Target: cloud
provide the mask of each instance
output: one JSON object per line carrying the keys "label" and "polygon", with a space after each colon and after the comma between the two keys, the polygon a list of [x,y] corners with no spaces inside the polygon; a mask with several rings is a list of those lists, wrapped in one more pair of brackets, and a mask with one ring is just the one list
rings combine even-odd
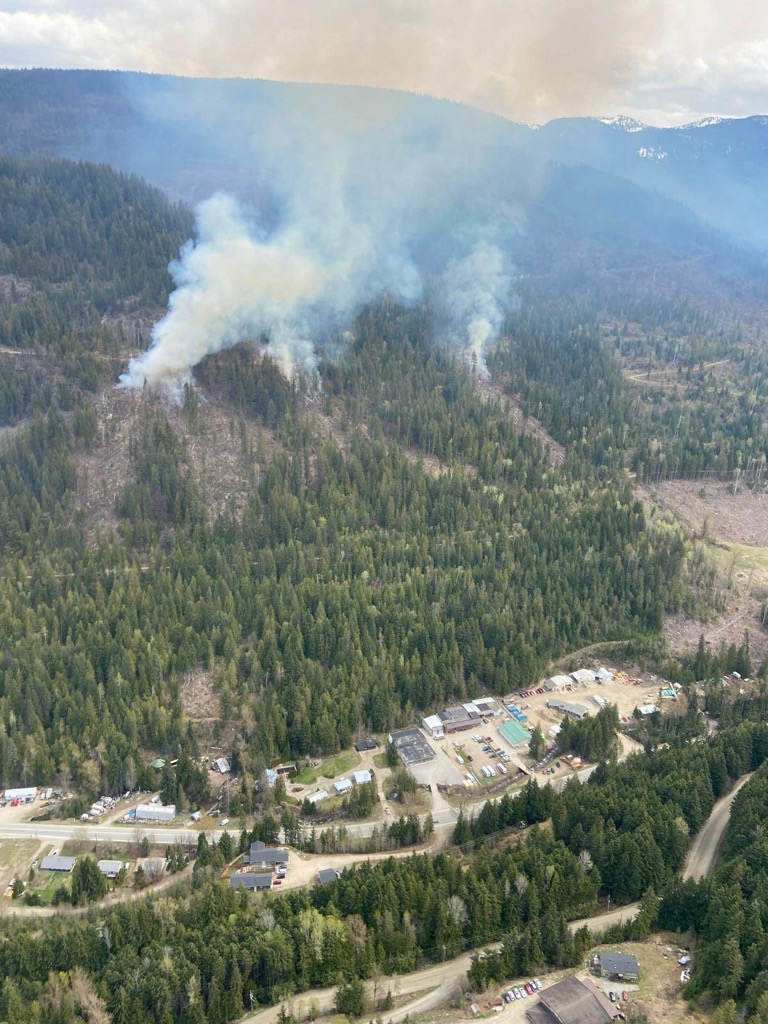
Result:
{"label": "cloud", "polygon": [[297,0],[137,0],[123,5],[112,0],[8,0],[0,3],[0,61],[8,65],[110,67],[191,75],[261,77],[283,80],[391,87],[453,99],[516,119],[540,121],[553,116],[625,112],[656,121],[682,120],[702,113],[742,113],[765,109],[768,80],[768,13],[749,0],[676,0],[475,0]]}

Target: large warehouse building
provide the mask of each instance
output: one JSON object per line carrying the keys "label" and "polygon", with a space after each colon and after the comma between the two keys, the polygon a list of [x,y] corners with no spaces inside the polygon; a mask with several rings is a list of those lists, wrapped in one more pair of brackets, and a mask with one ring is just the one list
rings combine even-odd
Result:
{"label": "large warehouse building", "polygon": [[589,980],[583,980],[572,976],[540,992],[538,1001],[527,1010],[527,1016],[531,1024],[610,1024],[622,1012]]}
{"label": "large warehouse building", "polygon": [[170,822],[176,817],[176,809],[175,805],[165,805],[159,804],[139,804],[136,809],[135,817],[137,821]]}

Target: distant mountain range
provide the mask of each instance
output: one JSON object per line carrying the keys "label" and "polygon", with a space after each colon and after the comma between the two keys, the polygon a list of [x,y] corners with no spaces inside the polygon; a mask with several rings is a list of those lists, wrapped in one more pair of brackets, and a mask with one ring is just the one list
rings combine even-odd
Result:
{"label": "distant mountain range", "polygon": [[[191,204],[222,187],[270,211],[272,179],[263,158],[275,143],[275,124],[283,127],[279,145],[291,147],[291,134],[305,129],[334,138],[343,132],[380,132],[383,139],[395,123],[402,137],[424,147],[432,144],[446,167],[455,167],[472,202],[507,203],[518,200],[529,213],[528,234],[540,215],[545,222],[578,220],[587,236],[594,221],[596,231],[625,235],[642,245],[653,223],[653,240],[690,250],[703,243],[697,220],[740,245],[768,250],[768,116],[733,119],[710,118],[678,128],[654,128],[625,117],[556,119],[540,127],[518,124],[446,101],[375,89],[284,84],[257,80],[199,80],[116,72],[31,70],[0,70],[0,152],[12,156],[59,156],[105,162],[143,176]],[[385,163],[380,175],[391,174]]]}

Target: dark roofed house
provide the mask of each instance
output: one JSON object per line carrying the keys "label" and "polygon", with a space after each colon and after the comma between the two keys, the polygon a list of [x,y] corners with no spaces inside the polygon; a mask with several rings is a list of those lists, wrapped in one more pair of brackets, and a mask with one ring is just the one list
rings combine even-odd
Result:
{"label": "dark roofed house", "polygon": [[378,743],[371,737],[365,737],[353,745],[357,752],[363,752],[376,749],[378,747]]}
{"label": "dark roofed house", "polygon": [[254,867],[271,867],[287,864],[289,859],[289,851],[281,848],[269,848],[261,841],[256,840],[251,844],[249,852],[243,855],[242,864]]}
{"label": "dark roofed house", "polygon": [[539,1002],[526,1011],[530,1024],[610,1024],[621,1012],[618,1007],[610,1002],[602,992],[589,980],[582,980],[572,976],[540,992]]}
{"label": "dark roofed house", "polygon": [[54,855],[46,855],[40,862],[40,869],[44,870],[62,872],[71,872],[76,861],[76,857]]}
{"label": "dark roofed house", "polygon": [[272,884],[272,875],[268,873],[244,872],[232,874],[229,879],[230,885],[234,888],[243,888],[250,891],[259,890],[270,889]]}
{"label": "dark roofed house", "polygon": [[325,884],[335,880],[340,876],[336,870],[329,868],[325,869],[322,869],[317,872],[317,882],[320,884]]}
{"label": "dark roofed house", "polygon": [[596,960],[601,976],[609,978],[624,979],[632,981],[637,980],[639,971],[638,960],[634,955],[611,951],[604,951],[597,955]]}

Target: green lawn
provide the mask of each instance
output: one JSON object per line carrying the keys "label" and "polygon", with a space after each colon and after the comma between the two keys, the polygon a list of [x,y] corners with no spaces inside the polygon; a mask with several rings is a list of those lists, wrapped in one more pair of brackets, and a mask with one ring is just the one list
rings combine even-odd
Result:
{"label": "green lawn", "polygon": [[331,756],[322,761],[318,768],[306,768],[293,776],[290,780],[292,784],[305,785],[312,785],[316,783],[319,777],[333,779],[355,768],[362,761],[360,756],[355,750],[350,749]]}
{"label": "green lawn", "polygon": [[53,896],[60,886],[64,885],[69,888],[71,877],[71,873],[42,871],[37,873],[30,887],[44,902],[49,903]]}
{"label": "green lawn", "polygon": [[385,769],[388,767],[387,758],[386,752],[381,752],[373,755],[373,763],[376,768],[381,769]]}

